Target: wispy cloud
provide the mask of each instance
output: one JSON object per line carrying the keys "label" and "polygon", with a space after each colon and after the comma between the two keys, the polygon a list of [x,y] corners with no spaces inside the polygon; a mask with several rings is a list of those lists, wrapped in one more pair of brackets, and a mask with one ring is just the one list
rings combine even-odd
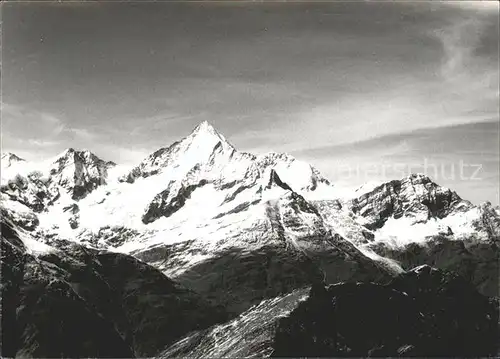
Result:
{"label": "wispy cloud", "polygon": [[[193,118],[190,116],[182,116],[172,113],[162,113],[151,117],[122,119],[122,126],[115,126],[83,127],[79,127],[72,124],[67,120],[54,114],[32,109],[27,106],[16,105],[5,103],[2,109],[2,151],[10,151],[32,160],[44,159],[64,150],[69,147],[92,150],[105,158],[128,164],[138,162],[151,152],[161,146],[166,146],[177,139],[177,134],[168,133],[166,125]],[[165,137],[160,141],[148,143],[148,139],[152,132],[165,132]],[[147,143],[147,146],[141,145]]]}
{"label": "wispy cloud", "polygon": [[480,38],[483,27],[483,23],[477,18],[472,18],[464,21],[457,22],[443,29],[437,29],[434,33],[442,44],[444,52],[442,71],[442,75],[447,79],[453,80],[457,76],[461,76],[471,63],[473,59],[473,52]]}
{"label": "wispy cloud", "polygon": [[[487,16],[471,16],[466,14],[454,18],[448,23],[444,22],[430,30],[423,30],[430,38],[436,40],[442,50],[442,60],[436,64],[435,76],[409,72],[403,79],[388,74],[386,80],[391,86],[382,87],[379,91],[366,93],[362,92],[314,106],[305,107],[296,114],[293,130],[297,132],[297,125],[307,139],[314,139],[297,144],[303,149],[326,146],[330,144],[354,143],[372,138],[378,138],[392,134],[407,133],[422,129],[434,129],[445,128],[449,126],[489,121],[494,122],[498,121],[499,104],[498,103],[499,73],[497,56],[482,56],[478,50],[489,35],[490,27],[498,18]],[[322,128],[322,136],[317,133],[317,128]],[[494,46],[487,51],[495,54]]]}
{"label": "wispy cloud", "polygon": [[[498,22],[498,13],[496,19],[488,14],[481,16],[468,16],[459,19],[447,26],[432,31],[432,35],[441,43],[444,53],[441,70],[441,74],[445,80],[452,82],[463,80],[474,75],[479,77],[475,82],[482,82],[484,87],[484,76],[493,81],[495,76],[498,84],[498,55],[495,61],[488,63],[488,59],[483,58],[477,54],[477,50],[480,46],[483,38],[488,35],[488,31],[493,31],[488,26]],[[494,47],[489,50],[494,54]],[[485,69],[489,70],[485,74]]]}
{"label": "wispy cloud", "polygon": [[470,1],[458,0],[453,1],[443,1],[442,4],[448,6],[450,6],[478,13],[487,13],[494,14],[498,15],[498,11],[500,6],[500,2],[493,0],[474,0]]}
{"label": "wispy cloud", "polygon": [[78,128],[71,125],[62,118],[54,114],[43,111],[39,111],[26,106],[2,103],[2,145],[3,149],[22,154],[29,158],[41,158],[49,154],[53,155],[55,151],[59,151],[74,142],[73,146],[81,146],[92,147],[95,142],[99,140],[99,135],[85,128]]}

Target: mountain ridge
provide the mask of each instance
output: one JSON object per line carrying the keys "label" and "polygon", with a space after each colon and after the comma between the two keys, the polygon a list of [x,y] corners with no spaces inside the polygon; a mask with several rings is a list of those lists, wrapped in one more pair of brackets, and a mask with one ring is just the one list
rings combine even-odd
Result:
{"label": "mountain ridge", "polygon": [[[475,236],[482,240],[497,237],[500,232],[499,209],[487,204],[476,206],[460,198],[456,192],[440,186],[424,175],[414,174],[376,186],[367,186],[348,197],[339,196],[337,188],[312,166],[287,154],[272,152],[258,156],[238,151],[209,122],[203,122],[184,138],[147,156],[131,170],[125,173],[116,172],[115,164],[101,159],[87,150],[80,151],[70,148],[57,157],[39,177],[28,175],[18,183],[10,182],[2,186],[2,211],[36,238],[64,238],[92,247],[152,258],[150,263],[175,278],[205,262],[214,260],[228,251],[258,251],[266,246],[281,243],[301,251],[331,251],[338,244],[356,249],[359,261],[371,260],[392,272],[402,271],[400,263],[387,255],[405,248],[412,243],[429,243],[432,236],[447,235],[455,241]],[[335,245],[316,242],[318,238],[328,237],[327,233],[333,233]],[[167,248],[171,255],[150,255],[151,251],[166,253]],[[392,250],[378,250],[380,243]]]}

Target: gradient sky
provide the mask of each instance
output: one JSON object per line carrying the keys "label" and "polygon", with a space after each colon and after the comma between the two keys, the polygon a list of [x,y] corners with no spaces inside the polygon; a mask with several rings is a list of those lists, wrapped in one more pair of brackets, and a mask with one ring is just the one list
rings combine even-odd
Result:
{"label": "gradient sky", "polygon": [[11,151],[27,159],[38,160],[55,155],[68,147],[88,148],[103,158],[121,163],[136,163],[151,152],[186,135],[201,121],[208,120],[239,149],[257,153],[284,151],[313,164],[336,184],[356,186],[366,181],[397,178],[410,172],[427,172],[438,183],[453,188],[463,197],[477,203],[487,200],[499,204],[499,18],[497,2],[357,2],[319,3],[165,3],[98,3],[4,3],[2,7],[2,151]]}

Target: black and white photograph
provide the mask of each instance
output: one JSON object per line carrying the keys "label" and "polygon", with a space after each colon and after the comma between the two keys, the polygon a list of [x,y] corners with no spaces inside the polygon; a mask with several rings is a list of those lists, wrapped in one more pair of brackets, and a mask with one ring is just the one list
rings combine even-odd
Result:
{"label": "black and white photograph", "polygon": [[10,358],[364,358],[371,357],[500,358],[500,197],[500,102],[499,78],[500,6],[498,1],[379,0],[325,1],[248,0],[122,1],[38,1],[6,0],[0,2],[1,156],[0,212],[1,222],[1,358]]}

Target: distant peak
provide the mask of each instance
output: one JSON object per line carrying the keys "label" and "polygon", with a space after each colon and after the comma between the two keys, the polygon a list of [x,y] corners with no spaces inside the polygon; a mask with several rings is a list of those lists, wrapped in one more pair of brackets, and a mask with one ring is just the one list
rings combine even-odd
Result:
{"label": "distant peak", "polygon": [[65,157],[72,154],[76,152],[73,148],[68,148],[66,149],[54,157],[57,159]]}
{"label": "distant peak", "polygon": [[96,155],[89,150],[87,149],[75,149],[71,147],[65,150],[55,157],[59,158],[62,157],[67,157],[68,155],[72,155],[74,154],[82,156],[83,155],[89,155],[94,156]]}
{"label": "distant peak", "polygon": [[52,163],[59,163],[69,161],[88,162],[92,162],[107,163],[111,166],[116,165],[112,162],[107,162],[103,160],[95,154],[87,149],[83,149],[81,150],[72,148],[68,148],[53,158]]}
{"label": "distant peak", "polygon": [[432,182],[432,181],[428,175],[421,173],[411,173],[411,174],[404,178],[404,179],[415,180],[426,182]]}
{"label": "distant peak", "polygon": [[2,153],[1,158],[5,160],[16,161],[25,161],[24,159],[11,152],[4,152],[6,153]]}

